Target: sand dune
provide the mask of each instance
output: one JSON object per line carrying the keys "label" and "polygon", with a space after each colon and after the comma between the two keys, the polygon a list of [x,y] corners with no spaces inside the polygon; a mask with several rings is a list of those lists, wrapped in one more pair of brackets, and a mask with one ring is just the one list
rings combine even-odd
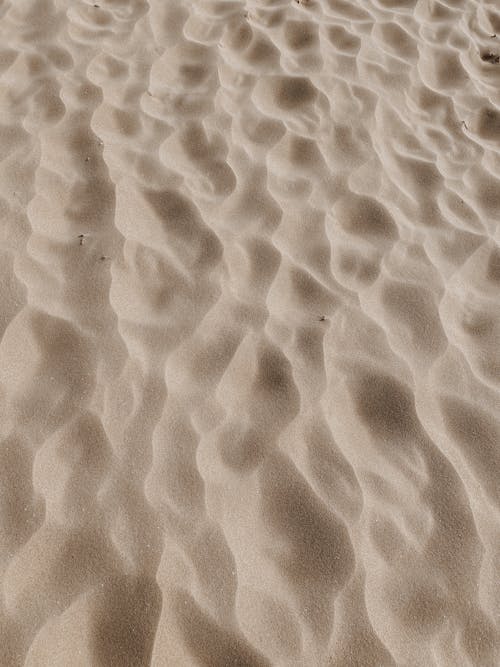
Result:
{"label": "sand dune", "polygon": [[294,667],[494,667],[500,664],[500,13],[497,0],[225,0],[5,0],[0,3],[0,478],[0,665],[7,667],[259,666]]}

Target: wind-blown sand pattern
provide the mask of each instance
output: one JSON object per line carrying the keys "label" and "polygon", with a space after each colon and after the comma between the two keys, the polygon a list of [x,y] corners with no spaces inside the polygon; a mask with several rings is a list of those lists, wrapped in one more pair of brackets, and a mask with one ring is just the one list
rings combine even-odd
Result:
{"label": "wind-blown sand pattern", "polygon": [[1,218],[0,473],[1,568],[0,663],[4,667],[254,666],[349,667],[496,667],[500,660],[500,10],[497,0],[195,0],[3,0],[0,4],[0,214]]}

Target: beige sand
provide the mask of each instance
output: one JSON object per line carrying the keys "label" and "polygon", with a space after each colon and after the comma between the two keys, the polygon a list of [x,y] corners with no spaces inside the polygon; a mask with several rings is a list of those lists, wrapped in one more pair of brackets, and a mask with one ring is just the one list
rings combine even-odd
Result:
{"label": "beige sand", "polygon": [[257,666],[298,667],[495,667],[500,664],[500,233],[500,6],[497,0],[101,0],[5,0],[0,3],[0,213],[1,217],[0,484],[1,573],[0,660],[1,667]]}

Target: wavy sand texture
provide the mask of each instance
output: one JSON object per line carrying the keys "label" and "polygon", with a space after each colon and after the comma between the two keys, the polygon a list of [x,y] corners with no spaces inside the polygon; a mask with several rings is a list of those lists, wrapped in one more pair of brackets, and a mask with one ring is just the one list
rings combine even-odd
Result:
{"label": "wavy sand texture", "polygon": [[0,563],[1,567],[0,664],[6,667],[264,666],[289,667],[496,667],[500,662],[500,11],[497,0],[251,0],[1,0],[0,5],[0,331]]}

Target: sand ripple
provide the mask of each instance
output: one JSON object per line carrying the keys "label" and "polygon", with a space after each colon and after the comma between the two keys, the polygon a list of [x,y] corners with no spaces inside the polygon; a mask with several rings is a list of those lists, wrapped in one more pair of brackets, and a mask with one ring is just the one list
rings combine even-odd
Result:
{"label": "sand ripple", "polygon": [[2,283],[0,311],[0,562],[3,585],[0,610],[0,664],[33,667],[165,665],[494,667],[500,663],[499,585],[500,471],[500,11],[495,0],[196,0],[5,1],[0,4],[0,271]]}

